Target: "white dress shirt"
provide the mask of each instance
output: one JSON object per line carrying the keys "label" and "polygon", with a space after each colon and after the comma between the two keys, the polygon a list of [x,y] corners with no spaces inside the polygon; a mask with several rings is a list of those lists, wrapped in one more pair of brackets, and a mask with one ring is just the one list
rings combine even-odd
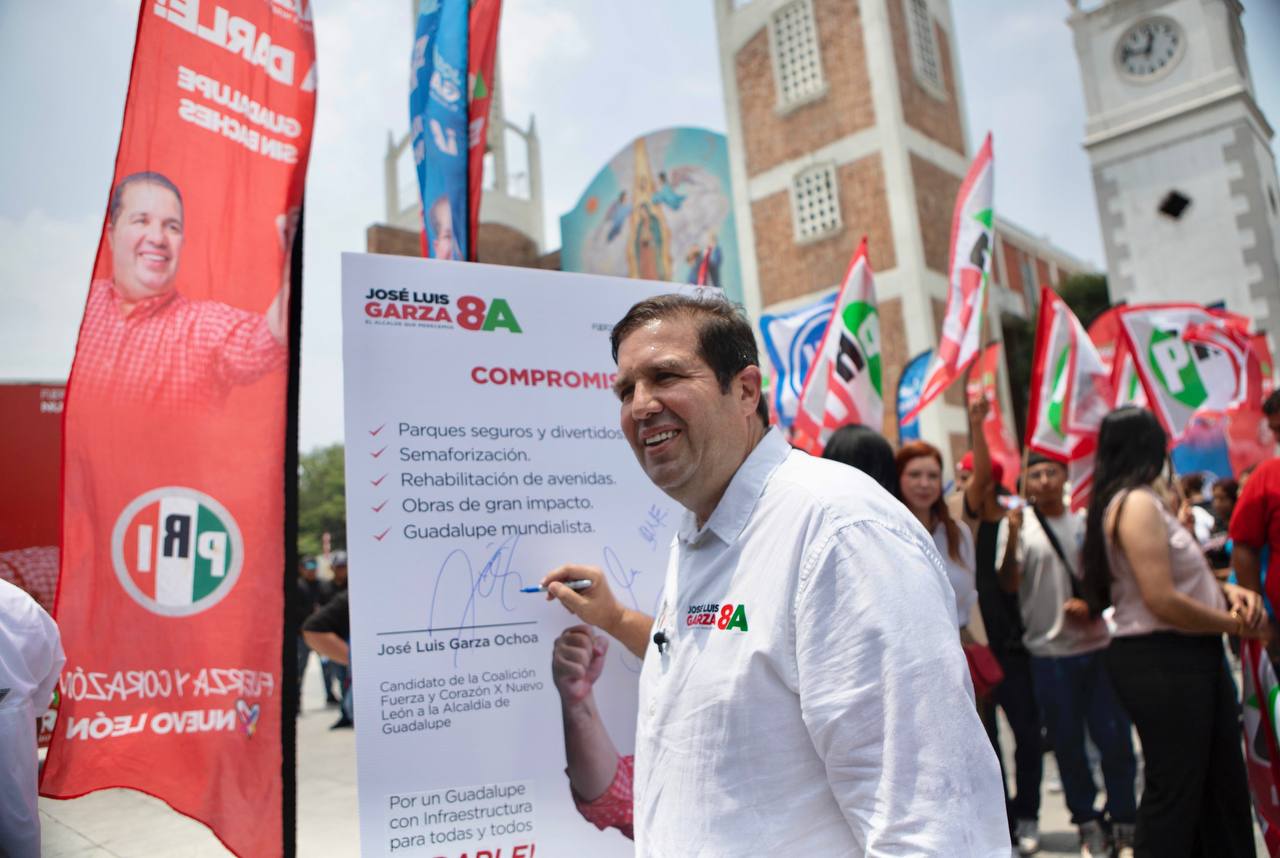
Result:
{"label": "white dress shirt", "polygon": [[49,616],[29,594],[7,581],[0,580],[0,854],[17,858],[36,858],[40,853],[40,837],[37,798],[37,755],[36,718],[45,712],[51,700],[52,692],[65,660],[57,627]]}
{"label": "white dress shirt", "polygon": [[998,762],[975,711],[971,684],[956,632],[954,596],[930,536],[908,511],[861,471],[791,450],[778,431],[770,431],[738,470],[708,522],[699,530],[689,513],[673,545],[656,628],[670,640],[661,653],[652,645],[642,667],[636,744],[635,825],[636,856],[887,855],[1008,856],[1009,838]]}

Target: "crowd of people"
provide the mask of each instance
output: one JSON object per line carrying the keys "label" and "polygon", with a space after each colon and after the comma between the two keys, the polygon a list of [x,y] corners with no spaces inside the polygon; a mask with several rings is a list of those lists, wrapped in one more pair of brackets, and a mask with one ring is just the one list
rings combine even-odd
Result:
{"label": "crowd of people", "polygon": [[[947,612],[968,662],[976,709],[1004,777],[1008,848],[1024,856],[1038,851],[1043,754],[1051,749],[1083,856],[1254,856],[1251,802],[1242,747],[1240,704],[1224,640],[1269,639],[1266,569],[1279,557],[1269,546],[1280,543],[1280,459],[1272,459],[1239,479],[1218,478],[1206,494],[1203,475],[1174,476],[1165,432],[1151,411],[1122,407],[1105,417],[1098,440],[1093,489],[1087,510],[1070,511],[1066,463],[1033,452],[1025,460],[1015,494],[1004,487],[1003,467],[992,461],[981,426],[989,404],[980,399],[968,408],[973,449],[958,462],[954,492],[944,491],[943,455],[922,440],[905,443],[897,451],[871,427],[846,425],[831,436],[823,456],[863,472],[856,490],[866,497],[873,482],[923,527],[950,588]],[[586,623],[566,630],[554,645],[552,668],[562,703],[569,781],[575,804],[588,821],[633,835],[645,802],[635,781],[654,778],[642,758],[656,746],[641,713],[635,758],[619,755],[595,708],[592,692],[612,636],[669,674],[669,654],[632,631],[648,622],[666,639],[664,616],[631,618],[609,597],[605,580],[583,594],[557,587],[554,582],[589,575],[589,567],[573,566],[548,575],[550,593]],[[716,519],[769,436],[765,436],[705,515],[686,502],[691,515],[672,549],[681,567],[705,530],[726,539]],[[661,433],[682,404],[658,384],[646,393],[646,411],[638,414],[623,387],[623,427],[632,419]],[[659,488],[672,481],[640,447],[636,454]],[[998,709],[1013,733],[1012,761],[1000,753]],[[1280,442],[1280,392],[1263,406]],[[880,570],[855,563],[845,573],[867,586]],[[911,556],[901,554],[902,598],[909,598]],[[645,350],[660,356],[666,343],[645,341]],[[883,670],[881,696],[895,696]],[[944,854],[996,854],[970,848]],[[1098,768],[1106,799],[1099,808]],[[970,831],[981,831],[986,823],[974,817]],[[631,380],[620,358],[620,378]],[[693,736],[681,722],[680,739]]]}
{"label": "crowd of people", "polygon": [[[295,627],[301,630],[297,642],[297,685],[300,705],[304,677],[311,652],[316,652],[320,659],[325,706],[340,708],[340,717],[329,729],[348,729],[354,726],[350,665],[350,626],[347,582],[348,565],[346,551],[334,551],[329,562],[332,578],[324,581],[318,577],[318,564],[316,558],[301,558],[298,571]],[[299,704],[295,711],[302,711]]]}

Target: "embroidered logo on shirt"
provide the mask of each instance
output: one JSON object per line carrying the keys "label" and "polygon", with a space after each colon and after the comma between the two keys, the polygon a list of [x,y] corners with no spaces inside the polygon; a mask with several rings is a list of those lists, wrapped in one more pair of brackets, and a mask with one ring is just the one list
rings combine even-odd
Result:
{"label": "embroidered logo on shirt", "polygon": [[686,625],[691,627],[714,628],[721,630],[732,630],[749,631],[745,604],[721,603],[700,603],[690,605],[686,613]]}

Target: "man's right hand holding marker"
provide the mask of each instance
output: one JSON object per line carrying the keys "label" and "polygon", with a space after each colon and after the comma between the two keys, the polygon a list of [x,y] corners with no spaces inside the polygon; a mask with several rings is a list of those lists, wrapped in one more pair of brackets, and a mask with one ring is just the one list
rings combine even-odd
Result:
{"label": "man's right hand holding marker", "polygon": [[[566,564],[547,574],[540,583],[547,589],[547,600],[555,598],[569,611],[584,621],[600,629],[620,642],[638,658],[643,660],[653,622],[652,616],[624,607],[612,593],[602,569],[594,566]],[[582,590],[573,590],[563,583],[574,580],[591,580],[591,586]]]}

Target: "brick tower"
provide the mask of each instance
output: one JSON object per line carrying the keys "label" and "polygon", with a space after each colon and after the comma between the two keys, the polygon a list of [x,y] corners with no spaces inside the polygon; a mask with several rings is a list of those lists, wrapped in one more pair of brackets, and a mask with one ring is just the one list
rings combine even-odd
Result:
{"label": "brick tower", "polygon": [[[862,235],[868,235],[880,309],[887,438],[897,441],[894,394],[901,369],[914,354],[935,347],[945,305],[952,208],[967,166],[965,118],[948,0],[714,0],[725,99],[735,211],[747,309],[751,316],[803,303],[838,285]],[[950,458],[968,446],[960,382],[921,415],[922,436],[937,441]],[[1001,298],[992,294],[992,316],[997,315]]]}

